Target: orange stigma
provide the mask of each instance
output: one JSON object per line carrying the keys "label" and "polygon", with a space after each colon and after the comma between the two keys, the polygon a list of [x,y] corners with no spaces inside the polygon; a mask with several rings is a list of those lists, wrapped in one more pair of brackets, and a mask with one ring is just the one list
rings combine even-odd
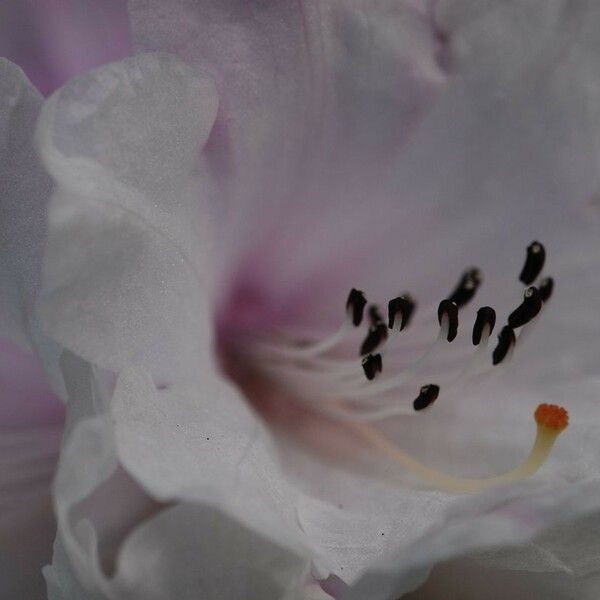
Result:
{"label": "orange stigma", "polygon": [[534,414],[535,421],[539,425],[555,431],[559,433],[568,427],[569,417],[567,410],[561,406],[549,404],[540,404],[537,408]]}

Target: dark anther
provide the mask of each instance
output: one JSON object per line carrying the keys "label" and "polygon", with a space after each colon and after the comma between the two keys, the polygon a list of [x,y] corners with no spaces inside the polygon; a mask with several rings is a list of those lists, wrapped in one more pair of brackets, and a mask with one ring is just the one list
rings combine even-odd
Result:
{"label": "dark anther", "polygon": [[438,309],[438,321],[441,326],[444,315],[448,320],[448,326],[447,341],[452,342],[455,338],[457,334],[458,322],[458,308],[455,302],[445,299],[440,302]]}
{"label": "dark anther", "polygon": [[415,411],[419,411],[424,409],[430,406],[438,397],[440,388],[434,384],[428,384],[421,387],[418,397],[413,401],[413,407]]}
{"label": "dark anther", "polygon": [[550,298],[553,292],[554,285],[554,281],[552,277],[545,277],[540,283],[538,288],[541,299],[544,303]]}
{"label": "dark anther", "polygon": [[363,356],[371,353],[387,339],[388,334],[388,330],[385,323],[381,322],[371,326],[368,331],[367,335],[360,348],[360,355]]}
{"label": "dark anther", "polygon": [[370,322],[372,326],[378,325],[384,322],[382,314],[381,314],[379,306],[375,304],[371,304],[368,311]]}
{"label": "dark anther", "polygon": [[494,330],[496,319],[496,312],[492,307],[486,306],[478,310],[475,323],[473,328],[472,339],[473,344],[476,346],[480,344],[483,331],[485,326],[489,327],[489,335]]}
{"label": "dark anther", "polygon": [[529,286],[539,275],[543,268],[546,254],[544,246],[540,242],[534,241],[527,248],[527,253],[525,262],[519,278],[522,283]]}
{"label": "dark anther", "polygon": [[352,317],[352,322],[354,326],[358,327],[362,321],[365,307],[367,303],[364,293],[362,291],[352,288],[349,294],[346,305],[346,310]]}
{"label": "dark anther", "polygon": [[389,329],[393,329],[397,318],[400,317],[400,331],[404,330],[408,325],[416,308],[416,304],[412,297],[408,294],[404,294],[389,301],[388,306],[388,325]]}
{"label": "dark anther", "polygon": [[456,304],[460,308],[466,305],[474,296],[482,281],[482,275],[480,270],[476,268],[472,268],[465,272],[462,276],[454,290],[448,299]]}
{"label": "dark anther", "polygon": [[514,345],[516,341],[515,335],[513,329],[505,325],[498,336],[498,343],[492,354],[493,364],[494,366],[500,364],[505,358],[510,350]]}
{"label": "dark anther", "polygon": [[368,354],[362,361],[362,365],[366,378],[370,381],[374,379],[377,375],[382,372],[382,359],[381,354]]}
{"label": "dark anther", "polygon": [[523,326],[536,316],[539,312],[542,306],[542,299],[540,293],[536,287],[530,287],[525,291],[523,302],[508,316],[508,325],[513,329]]}

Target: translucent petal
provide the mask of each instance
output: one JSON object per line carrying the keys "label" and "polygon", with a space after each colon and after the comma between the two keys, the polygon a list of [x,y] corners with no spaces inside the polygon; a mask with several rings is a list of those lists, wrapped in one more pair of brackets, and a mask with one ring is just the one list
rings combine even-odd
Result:
{"label": "translucent petal", "polygon": [[207,332],[207,270],[199,267],[205,263],[208,238],[203,233],[207,214],[201,215],[201,197],[192,183],[194,163],[213,122],[218,102],[210,79],[199,77],[173,57],[157,54],[142,56],[104,67],[71,81],[45,104],[38,128],[40,150],[46,165],[58,184],[49,211],[50,230],[46,258],[44,292],[39,303],[43,326],[55,339],[101,367],[117,370],[124,364],[139,363],[151,364],[157,378],[190,377],[199,358],[206,353],[211,333]]}
{"label": "translucent petal", "polygon": [[[155,508],[138,526],[140,511],[147,501],[128,484],[124,487],[114,479],[117,463],[114,453],[110,421],[103,417],[91,417],[78,423],[63,452],[55,489],[56,504],[59,523],[59,540],[52,567],[45,569],[51,600],[74,600],[81,597],[82,590],[90,598],[143,599],[197,598],[199,592],[213,598],[245,597],[258,599],[269,597],[291,600],[300,598],[308,572],[308,558],[293,552],[285,543],[281,546],[256,533],[257,526],[250,529],[220,510],[214,503],[180,504]],[[110,536],[114,536],[116,518],[121,521],[125,534],[118,549],[111,551],[115,557],[114,576],[110,577],[100,558],[105,551],[99,533],[104,528]],[[119,504],[112,507],[112,517],[88,500],[108,485],[102,495],[119,496]]]}

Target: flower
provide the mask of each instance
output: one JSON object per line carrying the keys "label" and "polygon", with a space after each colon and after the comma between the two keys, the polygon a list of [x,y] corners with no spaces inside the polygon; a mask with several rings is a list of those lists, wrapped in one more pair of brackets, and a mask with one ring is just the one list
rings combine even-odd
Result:
{"label": "flower", "polygon": [[[44,104],[37,128],[37,143],[46,168],[57,183],[50,202],[44,281],[38,314],[48,336],[67,349],[60,362],[73,416],[54,488],[59,531],[53,566],[45,571],[51,597],[164,598],[299,597],[310,578],[328,581],[322,586],[340,598],[395,598],[419,585],[434,562],[489,546],[522,542],[553,524],[598,511],[595,352],[598,342],[588,299],[595,297],[596,248],[593,196],[596,186],[594,13],[558,3],[510,4],[472,12],[458,4],[440,5],[432,13],[419,5],[328,3],[240,4],[173,2],[166,8],[149,0],[132,3],[134,28],[141,50],[165,49],[180,54],[190,65],[166,53],[147,53],[77,77]],[[419,302],[401,358],[409,359],[437,328],[434,312],[464,268],[476,261],[487,277],[475,300],[509,314],[518,299],[522,247],[543,234],[557,288],[528,340],[518,339],[509,377],[503,376],[504,355],[490,377],[447,394],[442,379],[465,363],[459,349],[429,364],[440,396],[428,410],[383,420],[378,430],[352,427],[339,415],[321,415],[323,385],[315,395],[304,372],[298,386],[289,368],[324,365],[327,387],[338,378],[324,358],[289,356],[308,348],[279,341],[282,330],[297,339],[334,332],[351,286],[366,290],[369,298],[392,299],[406,286]],[[567,405],[572,420],[550,460],[535,477],[468,495],[422,485],[391,460],[378,439],[415,451],[423,462],[463,476],[496,475],[526,455],[536,405]],[[565,424],[563,412],[547,407],[536,414],[541,427]],[[372,383],[353,383],[352,392],[380,385],[389,364],[385,355]],[[443,350],[453,321],[451,303],[440,314]],[[458,287],[463,296],[480,281],[470,270]],[[460,324],[475,321],[473,302],[460,313]],[[511,317],[515,328],[532,310],[527,305]],[[410,405],[420,388],[407,397],[401,387],[398,402]],[[421,393],[433,400],[431,385]]]}

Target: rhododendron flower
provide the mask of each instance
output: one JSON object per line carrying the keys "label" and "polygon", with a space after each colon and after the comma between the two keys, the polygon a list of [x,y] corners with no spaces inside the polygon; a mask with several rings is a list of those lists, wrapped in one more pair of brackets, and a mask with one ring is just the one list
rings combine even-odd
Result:
{"label": "rhododendron flower", "polygon": [[[139,55],[77,76],[42,105],[34,142],[55,186],[50,198],[42,284],[35,311],[37,343],[48,374],[63,384],[70,414],[53,493],[58,529],[53,562],[45,571],[50,599],[285,598],[395,599],[421,585],[434,563],[494,547],[521,545],[536,536],[542,558],[525,554],[521,569],[581,571],[586,546],[562,530],[578,519],[594,519],[599,507],[597,342],[594,303],[598,290],[597,188],[598,136],[597,9],[557,1],[473,6],[460,2],[218,2],[134,0],[130,6]],[[487,555],[488,566],[501,566],[500,557]],[[15,86],[26,86],[6,63]]]}

